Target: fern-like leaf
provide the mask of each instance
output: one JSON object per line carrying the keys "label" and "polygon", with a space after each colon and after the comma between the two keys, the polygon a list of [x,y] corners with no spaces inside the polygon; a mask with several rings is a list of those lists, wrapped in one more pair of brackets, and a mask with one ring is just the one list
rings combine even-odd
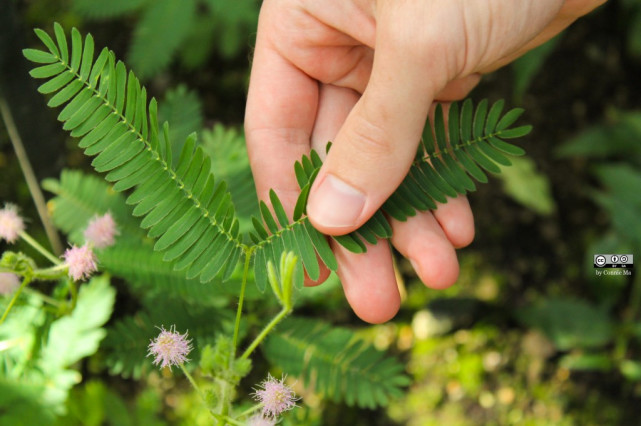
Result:
{"label": "fern-like leaf", "polygon": [[390,398],[402,396],[402,387],[410,383],[409,378],[404,373],[404,367],[399,361],[375,349],[356,337],[353,332],[347,329],[334,327],[318,321],[300,318],[290,318],[282,323],[277,330],[267,341],[263,349],[267,358],[288,373],[302,378],[306,386],[313,384],[317,391],[335,401],[343,401],[350,405],[371,408],[387,405]]}
{"label": "fern-like leaf", "polygon": [[[504,101],[498,101],[489,108],[487,100],[481,101],[475,109],[470,99],[463,103],[461,110],[457,103],[451,103],[447,120],[445,120],[443,108],[438,104],[435,114],[434,124],[426,127],[417,157],[402,183],[370,220],[357,230],[347,235],[330,237],[352,252],[361,253],[366,251],[366,243],[375,244],[380,239],[391,238],[392,229],[387,216],[403,222],[420,211],[435,209],[438,203],[446,203],[448,199],[476,190],[475,181],[485,183],[488,179],[484,170],[494,173],[501,173],[499,165],[506,166],[511,164],[509,157],[524,155],[524,150],[504,140],[525,136],[531,131],[531,125],[511,127],[524,111],[518,107],[502,114]],[[289,231],[302,225],[312,228],[305,216],[305,208],[310,188],[322,164],[318,154],[313,150],[309,156],[304,156],[295,166],[295,172],[301,192],[295,207],[293,216],[294,222],[281,229],[274,226],[275,221],[267,217],[268,209],[263,209],[263,217],[273,235],[269,235],[258,220],[254,220],[255,229],[254,240],[260,246],[276,246],[270,242],[284,238]],[[308,249],[304,264],[311,278],[315,279],[317,271],[312,253]],[[336,264],[330,253],[321,257],[330,268]],[[270,257],[271,253],[267,247],[265,259],[273,261],[278,258]],[[318,236],[304,240],[315,246]],[[324,243],[320,242],[319,248],[324,249]]]}
{"label": "fern-like leaf", "polygon": [[487,100],[481,101],[475,109],[471,100],[467,99],[460,109],[457,103],[450,104],[446,127],[444,110],[439,104],[436,109],[433,128],[426,127],[421,145],[420,154],[402,183],[382,207],[383,211],[398,220],[403,221],[417,212],[436,208],[436,203],[445,203],[448,198],[474,191],[476,187],[474,181],[485,183],[488,179],[483,169],[492,173],[500,173],[499,165],[511,165],[508,155],[519,156],[525,154],[521,148],[504,141],[524,136],[530,132],[531,125],[511,127],[524,111],[518,107],[502,114],[504,102],[499,100],[489,108]]}
{"label": "fern-like leaf", "polygon": [[32,77],[47,79],[38,90],[51,96],[48,104],[53,107],[65,105],[58,117],[72,136],[80,137],[79,146],[84,149],[86,155],[95,156],[92,164],[97,171],[107,173],[106,179],[114,184],[116,192],[135,188],[126,201],[134,206],[133,215],[142,217],[141,225],[156,242],[155,249],[164,252],[164,259],[174,261],[177,269],[186,271],[188,278],[199,277],[202,282],[210,281],[218,275],[229,278],[245,248],[239,237],[239,228],[231,198],[224,182],[217,182],[210,172],[211,161],[196,144],[195,136],[188,138],[176,163],[172,161],[171,150],[160,145],[157,129],[157,104],[154,98],[148,102],[146,92],[132,72],[128,72],[122,62],[116,61],[114,53],[105,49],[93,60],[93,40],[90,34],[83,40],[76,28],[72,29],[70,44],[61,26],[54,24],[55,42],[45,31],[35,31],[48,50],[24,49],[24,55],[31,61],[42,64],[31,72]]}

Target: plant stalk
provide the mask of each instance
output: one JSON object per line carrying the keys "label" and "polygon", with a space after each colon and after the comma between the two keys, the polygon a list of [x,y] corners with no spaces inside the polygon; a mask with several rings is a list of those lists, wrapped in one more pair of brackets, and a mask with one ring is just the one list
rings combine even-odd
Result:
{"label": "plant stalk", "polygon": [[248,276],[251,257],[253,249],[251,248],[244,251],[245,259],[242,280],[237,310],[235,323],[234,328],[234,332],[232,342],[232,353],[229,359],[230,363],[229,367],[231,367],[231,363],[235,360],[236,350],[238,342],[239,331],[242,314],[242,310],[246,288]]}
{"label": "plant stalk", "polygon": [[7,317],[10,311],[16,302],[23,290],[29,283],[32,279],[29,277],[25,277],[22,282],[21,286],[19,288],[14,294],[9,304],[5,310],[2,316],[2,318],[0,318],[0,324],[1,326]]}
{"label": "plant stalk", "polygon": [[207,403],[205,396],[195,381],[193,377],[187,370],[184,365],[185,364],[179,364],[179,366],[189,381],[192,386],[197,392],[205,404]]}
{"label": "plant stalk", "polygon": [[283,308],[270,322],[261,332],[254,340],[241,356],[240,359],[246,359],[256,348],[274,328],[277,324],[283,320],[291,311],[291,309]]}
{"label": "plant stalk", "polygon": [[55,265],[59,265],[62,263],[60,259],[56,257],[43,247],[34,239],[30,235],[23,231],[19,234],[21,238],[29,244],[41,254],[49,260]]}
{"label": "plant stalk", "polygon": [[61,241],[51,222],[46,208],[46,204],[44,196],[41,190],[25,149],[16,127],[10,110],[4,97],[0,96],[0,112],[16,155],[35,205],[45,230],[48,239],[54,253],[58,254],[62,254],[63,248]]}

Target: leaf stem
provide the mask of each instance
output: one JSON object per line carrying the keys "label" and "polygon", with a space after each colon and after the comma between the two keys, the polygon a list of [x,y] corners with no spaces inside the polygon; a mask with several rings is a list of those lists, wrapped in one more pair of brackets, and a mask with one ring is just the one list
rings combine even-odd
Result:
{"label": "leaf stem", "polygon": [[232,353],[229,359],[230,364],[229,367],[231,367],[231,363],[233,363],[235,359],[239,333],[240,323],[242,315],[242,309],[244,301],[244,298],[248,276],[251,257],[254,248],[249,248],[244,251],[245,257],[244,267],[241,286],[234,328],[234,332],[232,342]]}
{"label": "leaf stem", "polygon": [[61,308],[63,305],[58,300],[44,294],[36,290],[34,290],[28,287],[24,288],[24,292],[32,295],[39,298],[44,302],[49,304],[57,308]]}
{"label": "leaf stem", "polygon": [[55,265],[59,265],[62,263],[61,260],[56,257],[51,253],[43,247],[34,239],[30,235],[23,231],[18,235],[25,241],[29,244],[41,254],[49,260]]}
{"label": "leaf stem", "polygon": [[187,370],[184,365],[185,364],[179,364],[179,366],[189,381],[192,386],[197,392],[205,404],[207,403],[205,396],[200,388],[195,381],[193,377]]}
{"label": "leaf stem", "polygon": [[240,414],[239,415],[238,417],[242,418],[248,416],[254,412],[260,409],[265,405],[261,403],[260,403],[251,407]]}
{"label": "leaf stem", "polygon": [[274,328],[277,324],[283,320],[291,311],[291,309],[283,308],[270,322],[261,332],[254,340],[241,356],[240,359],[246,359],[256,348]]}
{"label": "leaf stem", "polygon": [[12,115],[4,97],[0,97],[0,112],[16,155],[35,205],[54,253],[61,254],[63,248],[58,235],[51,222],[49,215],[47,211],[45,199],[41,190],[25,149],[12,117]]}
{"label": "leaf stem", "polygon": [[218,424],[220,425],[224,425],[228,423],[229,423],[236,426],[245,426],[245,423],[242,423],[226,415],[213,414],[216,419],[218,420]]}
{"label": "leaf stem", "polygon": [[10,311],[20,295],[24,288],[28,285],[31,280],[31,277],[25,277],[22,282],[21,286],[19,288],[14,294],[9,304],[5,310],[2,316],[2,318],[0,318],[0,325],[4,322]]}

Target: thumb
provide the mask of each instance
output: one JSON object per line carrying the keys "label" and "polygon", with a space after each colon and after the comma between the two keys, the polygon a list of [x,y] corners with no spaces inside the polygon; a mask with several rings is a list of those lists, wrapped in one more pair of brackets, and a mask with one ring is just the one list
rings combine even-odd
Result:
{"label": "thumb", "polygon": [[317,229],[327,234],[338,235],[349,233],[365,223],[402,182],[414,158],[434,93],[444,86],[447,80],[447,72],[440,71],[418,54],[411,40],[406,42],[397,36],[385,37],[390,32],[380,26],[377,30],[376,50],[370,80],[362,96],[350,113],[335,139],[325,162],[310,192],[307,211],[310,220]]}

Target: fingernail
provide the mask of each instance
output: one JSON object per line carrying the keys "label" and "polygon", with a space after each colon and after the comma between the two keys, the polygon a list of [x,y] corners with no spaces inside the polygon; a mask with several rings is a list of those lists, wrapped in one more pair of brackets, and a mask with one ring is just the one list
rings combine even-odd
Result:
{"label": "fingernail", "polygon": [[357,221],[361,214],[366,201],[366,195],[333,175],[327,175],[316,190],[315,190],[310,199],[307,209],[308,214],[316,224],[326,227],[336,228],[353,226]]}

